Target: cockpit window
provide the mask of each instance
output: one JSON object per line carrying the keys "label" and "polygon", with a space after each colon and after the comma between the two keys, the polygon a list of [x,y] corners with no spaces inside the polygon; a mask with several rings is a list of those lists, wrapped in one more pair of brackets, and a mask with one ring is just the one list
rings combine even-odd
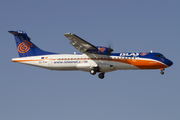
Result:
{"label": "cockpit window", "polygon": [[153,57],[160,57],[165,58],[162,54],[157,54]]}

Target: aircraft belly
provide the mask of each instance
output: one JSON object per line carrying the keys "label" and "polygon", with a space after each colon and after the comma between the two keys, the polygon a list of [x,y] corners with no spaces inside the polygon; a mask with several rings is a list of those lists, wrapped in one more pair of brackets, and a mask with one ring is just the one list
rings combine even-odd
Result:
{"label": "aircraft belly", "polygon": [[63,70],[61,71],[66,70],[77,70],[76,65],[78,64],[74,63],[69,63],[71,64],[65,63],[61,63],[55,62],[57,63],[54,62],[50,64],[52,65],[50,66],[51,70]]}
{"label": "aircraft belly", "polygon": [[54,70],[64,71],[73,70],[79,70],[75,67],[71,66],[61,66],[59,67],[52,67],[49,69]]}
{"label": "aircraft belly", "polygon": [[77,64],[76,68],[79,70],[86,71],[88,71],[88,73],[91,69],[91,65],[87,63],[88,64]]}

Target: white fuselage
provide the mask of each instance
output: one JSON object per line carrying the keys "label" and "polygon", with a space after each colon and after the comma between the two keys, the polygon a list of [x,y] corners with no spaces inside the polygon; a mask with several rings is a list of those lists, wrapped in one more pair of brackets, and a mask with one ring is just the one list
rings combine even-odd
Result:
{"label": "white fuselage", "polygon": [[[99,67],[101,72],[108,72],[116,70],[129,69],[139,69],[138,67],[134,66],[133,65],[118,61],[118,60],[127,59],[129,59],[115,56],[100,55],[94,54],[87,55],[85,54],[56,54],[54,55],[50,55],[34,56],[30,57],[14,58],[12,60],[13,62],[17,62],[29,65],[35,66],[52,70],[60,70],[64,71],[67,70],[80,70],[89,72],[93,67]],[[135,62],[137,58],[129,58]]]}

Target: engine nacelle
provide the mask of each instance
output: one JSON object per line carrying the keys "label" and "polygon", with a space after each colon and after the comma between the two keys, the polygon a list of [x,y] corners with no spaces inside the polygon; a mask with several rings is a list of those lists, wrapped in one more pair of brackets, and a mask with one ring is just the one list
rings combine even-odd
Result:
{"label": "engine nacelle", "polygon": [[98,48],[98,53],[109,54],[113,51],[113,49],[106,47],[100,46],[96,46],[97,50]]}

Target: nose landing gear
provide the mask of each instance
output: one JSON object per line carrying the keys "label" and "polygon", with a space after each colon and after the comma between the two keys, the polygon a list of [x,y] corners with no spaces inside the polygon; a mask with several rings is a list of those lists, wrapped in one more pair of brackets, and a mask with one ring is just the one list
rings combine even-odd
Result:
{"label": "nose landing gear", "polygon": [[164,73],[164,71],[159,72],[163,75]]}
{"label": "nose landing gear", "polygon": [[162,71],[160,72],[163,76],[164,73],[164,70],[166,69],[162,68],[160,70]]}

